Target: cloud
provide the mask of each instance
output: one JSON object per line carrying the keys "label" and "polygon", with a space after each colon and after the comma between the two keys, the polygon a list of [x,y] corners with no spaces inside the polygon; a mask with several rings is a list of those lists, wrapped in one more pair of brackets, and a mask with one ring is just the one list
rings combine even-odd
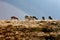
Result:
{"label": "cloud", "polygon": [[12,5],[5,2],[0,1],[0,19],[10,19],[11,16],[17,16],[19,18],[23,19],[25,15],[29,15],[23,11],[20,9],[19,9]]}

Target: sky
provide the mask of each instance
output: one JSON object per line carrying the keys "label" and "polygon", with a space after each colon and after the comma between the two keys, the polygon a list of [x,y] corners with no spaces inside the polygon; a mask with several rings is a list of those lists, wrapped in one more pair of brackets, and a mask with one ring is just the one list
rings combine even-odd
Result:
{"label": "sky", "polygon": [[25,15],[30,15],[35,16],[40,19],[41,19],[42,15],[43,16],[47,17],[45,18],[48,19],[48,16],[52,16],[52,18],[56,19],[60,19],[60,0],[0,0],[0,19],[9,19],[10,17],[15,15],[16,16],[19,18],[23,19]]}

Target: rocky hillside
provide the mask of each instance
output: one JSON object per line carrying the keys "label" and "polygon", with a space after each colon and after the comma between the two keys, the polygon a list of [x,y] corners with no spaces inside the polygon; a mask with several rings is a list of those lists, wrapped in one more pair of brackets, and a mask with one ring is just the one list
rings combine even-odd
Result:
{"label": "rocky hillside", "polygon": [[0,40],[60,40],[60,20],[29,20],[31,21],[25,20],[0,20]]}

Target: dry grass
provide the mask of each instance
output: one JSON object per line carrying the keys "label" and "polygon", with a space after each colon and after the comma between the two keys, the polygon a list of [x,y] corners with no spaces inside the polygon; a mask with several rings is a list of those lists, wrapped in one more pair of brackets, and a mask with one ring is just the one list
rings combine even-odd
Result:
{"label": "dry grass", "polygon": [[[46,38],[55,38],[54,40],[60,40],[60,21],[56,20],[57,21],[51,20],[39,20],[41,21],[35,20],[28,21],[24,20],[25,21],[21,20],[0,20],[0,40],[46,40]],[[49,39],[51,40],[53,39]]]}

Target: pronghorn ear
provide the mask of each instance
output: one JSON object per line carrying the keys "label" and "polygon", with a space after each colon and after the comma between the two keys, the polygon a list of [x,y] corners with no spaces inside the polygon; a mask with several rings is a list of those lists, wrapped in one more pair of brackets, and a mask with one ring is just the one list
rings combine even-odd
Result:
{"label": "pronghorn ear", "polygon": [[27,16],[26,14],[25,18],[29,17]]}
{"label": "pronghorn ear", "polygon": [[45,18],[46,17],[42,16],[42,20],[45,20]]}
{"label": "pronghorn ear", "polygon": [[50,15],[48,19],[52,19],[51,20],[53,19]]}

